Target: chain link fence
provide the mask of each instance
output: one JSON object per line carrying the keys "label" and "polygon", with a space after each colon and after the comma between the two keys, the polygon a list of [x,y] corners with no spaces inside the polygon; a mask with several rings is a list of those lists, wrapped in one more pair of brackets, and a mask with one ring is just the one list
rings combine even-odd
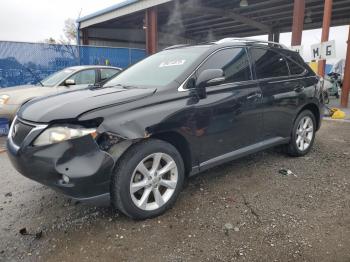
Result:
{"label": "chain link fence", "polygon": [[51,74],[57,71],[67,67],[79,65],[109,65],[124,68],[142,59],[146,56],[145,50],[140,49],[120,48],[88,46],[65,45],[38,43],[10,42],[6,41],[0,41],[0,87],[9,87],[19,85],[34,84]]}

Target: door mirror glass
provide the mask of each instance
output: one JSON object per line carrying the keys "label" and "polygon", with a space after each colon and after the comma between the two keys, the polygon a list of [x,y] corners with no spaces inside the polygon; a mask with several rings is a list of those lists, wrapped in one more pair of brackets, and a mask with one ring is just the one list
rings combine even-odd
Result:
{"label": "door mirror glass", "polygon": [[225,81],[224,73],[222,69],[208,69],[201,72],[196,81],[196,88],[200,89],[205,87],[214,85],[219,84]]}
{"label": "door mirror glass", "polygon": [[65,85],[68,86],[75,85],[76,84],[74,79],[68,79],[66,80],[65,81]]}
{"label": "door mirror glass", "polygon": [[211,86],[219,84],[224,82],[225,80],[224,73],[222,69],[206,69],[201,72],[198,77],[196,81],[196,90],[197,94],[200,99],[203,99],[207,97],[206,88],[207,86]]}

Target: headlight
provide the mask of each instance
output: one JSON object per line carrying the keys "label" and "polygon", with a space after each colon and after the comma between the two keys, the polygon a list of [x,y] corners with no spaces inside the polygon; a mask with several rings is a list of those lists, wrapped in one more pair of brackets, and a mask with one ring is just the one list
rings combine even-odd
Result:
{"label": "headlight", "polygon": [[33,146],[40,146],[57,143],[68,140],[81,137],[83,136],[90,135],[95,138],[96,136],[96,129],[92,128],[74,127],[60,127],[56,126],[58,127],[52,127],[47,129],[37,137],[33,144],[35,145]]}
{"label": "headlight", "polygon": [[9,95],[0,95],[0,104],[6,104],[10,97]]}

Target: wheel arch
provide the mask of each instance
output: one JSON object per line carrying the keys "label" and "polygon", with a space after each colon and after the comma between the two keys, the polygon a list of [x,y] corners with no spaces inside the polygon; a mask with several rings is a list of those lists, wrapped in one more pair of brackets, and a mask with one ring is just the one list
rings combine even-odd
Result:
{"label": "wheel arch", "polygon": [[307,110],[311,111],[314,114],[316,122],[317,130],[319,130],[321,122],[321,113],[319,108],[316,104],[312,103],[307,103],[309,104],[304,105],[298,112],[295,118],[296,119],[302,111]]}
{"label": "wheel arch", "polygon": [[188,176],[192,169],[192,157],[190,147],[188,142],[185,137],[178,133],[173,131],[165,131],[167,132],[163,132],[152,135],[150,138],[153,138],[161,140],[166,142],[170,144],[176,148],[180,154],[183,160],[185,169],[185,175]]}

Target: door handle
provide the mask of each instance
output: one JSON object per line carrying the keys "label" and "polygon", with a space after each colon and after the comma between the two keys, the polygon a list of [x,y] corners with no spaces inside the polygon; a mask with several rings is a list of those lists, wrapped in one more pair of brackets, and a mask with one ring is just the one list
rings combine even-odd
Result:
{"label": "door handle", "polygon": [[262,96],[262,94],[260,93],[256,93],[252,94],[246,97],[248,98],[245,99],[249,100],[258,99],[256,98],[261,98]]}

